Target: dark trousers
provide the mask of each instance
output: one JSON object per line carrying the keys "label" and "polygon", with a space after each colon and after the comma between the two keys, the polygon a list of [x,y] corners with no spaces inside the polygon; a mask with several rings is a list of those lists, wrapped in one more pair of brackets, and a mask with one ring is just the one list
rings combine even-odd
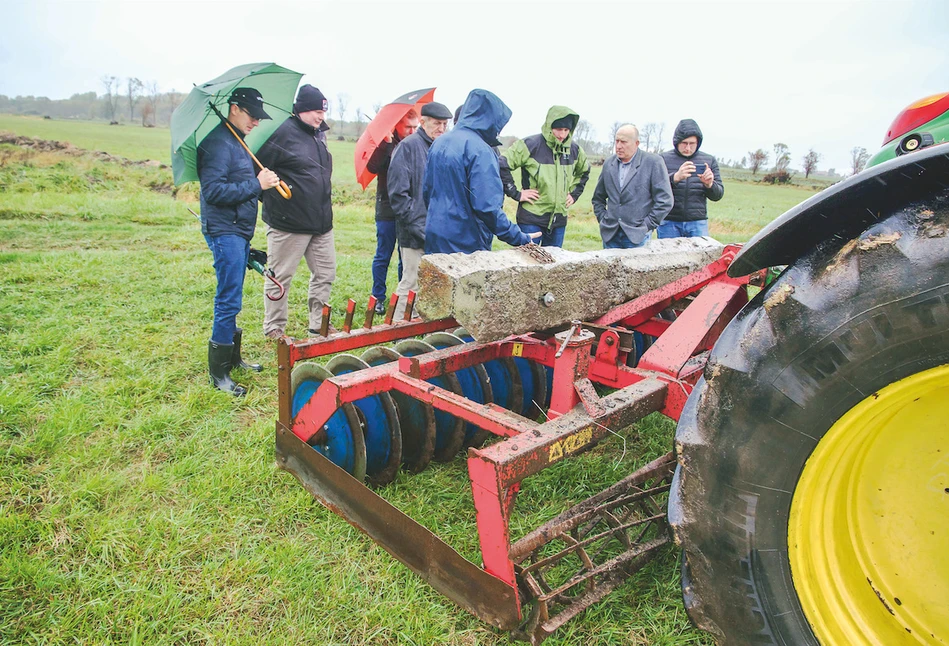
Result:
{"label": "dark trousers", "polygon": [[621,227],[619,227],[613,237],[608,241],[604,241],[604,249],[628,249],[644,247],[650,239],[648,235],[640,244],[633,244]]}
{"label": "dark trousers", "polygon": [[205,238],[214,260],[214,267],[217,279],[217,288],[214,301],[214,318],[211,339],[215,343],[228,345],[233,343],[236,330],[236,317],[242,308],[242,293],[249,252],[249,241],[239,235],[225,235],[210,237],[206,235]]}
{"label": "dark trousers", "polygon": [[[387,275],[393,251],[397,249],[397,241],[396,226],[394,221],[386,221],[376,220],[377,246],[372,263],[372,277],[373,281],[372,294],[380,302],[385,303],[387,293],[386,284]],[[402,269],[401,252],[399,252],[398,279],[402,279]]]}

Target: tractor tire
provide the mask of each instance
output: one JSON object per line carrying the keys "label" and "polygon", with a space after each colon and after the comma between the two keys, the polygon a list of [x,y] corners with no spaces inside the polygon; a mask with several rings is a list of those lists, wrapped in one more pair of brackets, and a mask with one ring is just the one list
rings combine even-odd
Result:
{"label": "tractor tire", "polygon": [[676,436],[678,463],[669,502],[669,518],[676,541],[684,549],[683,592],[686,608],[695,625],[711,633],[718,644],[843,645],[949,644],[949,409],[949,189],[944,188],[920,200],[894,208],[854,239],[830,239],[793,263],[738,314],[721,335],[679,421]]}

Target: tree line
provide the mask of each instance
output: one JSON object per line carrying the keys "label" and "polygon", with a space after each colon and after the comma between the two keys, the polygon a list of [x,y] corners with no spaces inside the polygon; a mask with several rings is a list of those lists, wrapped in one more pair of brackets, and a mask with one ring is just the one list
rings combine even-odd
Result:
{"label": "tree line", "polygon": [[[69,99],[54,100],[44,97],[24,96],[10,97],[0,94],[0,112],[54,118],[105,119],[112,123],[139,123],[145,127],[169,124],[173,111],[187,95],[172,89],[164,92],[156,81],[143,81],[136,77],[118,77],[105,74],[100,80],[102,95],[93,91],[72,95]],[[788,183],[794,173],[789,169],[792,158],[789,147],[782,142],[772,145],[773,156],[762,147],[750,152],[739,160],[720,159],[721,166],[749,170],[756,176],[760,170],[771,170],[762,179],[772,183]],[[349,121],[351,102],[348,94],[341,93],[336,96],[334,111],[336,133],[339,138],[360,136],[372,118],[382,107],[381,102],[373,105],[374,114],[368,114],[359,106],[353,110],[353,120]],[[602,159],[611,154],[616,132],[624,122],[616,121],[611,125],[608,140],[597,141],[596,131],[588,121],[580,119],[574,132],[574,138],[589,156]],[[650,122],[640,128],[641,147],[646,151],[658,153],[672,146],[666,143],[666,123]],[[812,148],[801,158],[801,168],[806,178],[817,171],[822,155]],[[851,151],[850,173],[855,174],[864,169],[870,155],[864,147],[854,147]],[[837,176],[836,169],[828,169],[827,175]]]}

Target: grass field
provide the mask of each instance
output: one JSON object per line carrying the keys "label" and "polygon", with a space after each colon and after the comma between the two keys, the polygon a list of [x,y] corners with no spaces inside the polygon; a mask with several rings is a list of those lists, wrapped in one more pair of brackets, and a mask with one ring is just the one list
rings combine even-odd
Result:
{"label": "grass field", "polygon": [[[274,468],[273,433],[277,398],[273,348],[259,334],[263,308],[260,277],[249,273],[240,323],[245,327],[245,356],[263,360],[265,372],[239,375],[250,394],[240,402],[207,386],[206,350],[212,314],[213,268],[197,222],[186,210],[196,198],[193,189],[169,195],[170,169],[131,167],[0,145],[0,630],[0,644],[505,644],[510,639],[457,608],[353,528],[317,504],[291,476]],[[549,640],[550,644],[710,644],[708,638],[690,627],[681,605],[677,556],[671,548],[623,587]],[[568,461],[526,481],[514,530],[518,535],[669,449],[673,425],[652,416],[577,459]],[[415,476],[400,475],[384,496],[474,561],[480,563],[464,460],[458,459]],[[354,186],[351,143],[334,141],[338,275],[331,302],[338,314],[349,297],[366,298],[374,241],[372,195]],[[0,116],[0,129],[137,159],[168,160],[168,130]],[[727,182],[726,197],[712,209],[712,231],[722,241],[740,241],[813,191]],[[568,229],[566,247],[580,251],[600,247],[589,201],[595,176]],[[307,321],[300,277],[290,296],[292,335],[302,335]],[[256,245],[266,247],[259,228]]]}

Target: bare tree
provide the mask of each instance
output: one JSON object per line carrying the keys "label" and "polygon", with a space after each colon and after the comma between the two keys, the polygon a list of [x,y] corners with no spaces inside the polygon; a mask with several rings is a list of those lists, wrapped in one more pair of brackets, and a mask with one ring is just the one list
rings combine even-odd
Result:
{"label": "bare tree", "polygon": [[787,145],[782,143],[777,143],[773,146],[775,157],[775,163],[774,170],[778,172],[787,170],[789,166],[791,157],[789,149]]}
{"label": "bare tree", "polygon": [[383,103],[378,101],[373,104],[373,106],[374,114],[378,114],[381,110],[383,106]]}
{"label": "bare tree", "polygon": [[739,162],[737,167],[741,169],[745,168],[747,164],[747,157],[743,156]]}
{"label": "bare tree", "polygon": [[661,152],[662,148],[662,139],[664,132],[665,124],[652,122],[644,125],[641,134],[642,145],[646,151],[657,153]]}
{"label": "bare tree", "polygon": [[173,87],[167,95],[170,111],[172,114],[182,100],[182,95],[176,92],[176,91]]}
{"label": "bare tree", "polygon": [[851,170],[854,175],[860,172],[865,168],[866,164],[869,159],[869,155],[864,147],[854,147],[851,151]]}
{"label": "bare tree", "polygon": [[157,125],[157,114],[159,102],[161,98],[161,92],[157,81],[152,80],[143,85],[145,102],[142,109],[142,127],[153,126]]}
{"label": "bare tree", "polygon": [[114,76],[106,75],[101,77],[100,81],[105,91],[104,100],[105,98],[105,117],[112,123],[116,121],[116,113],[118,109],[119,92],[119,78]]}
{"label": "bare tree", "polygon": [[622,127],[623,123],[618,121],[616,121],[611,125],[610,132],[609,146],[612,151],[614,144],[618,130]]}
{"label": "bare tree", "polygon": [[143,87],[142,83],[138,78],[130,77],[127,80],[127,97],[130,113],[130,121],[134,121],[134,109]]}
{"label": "bare tree", "polygon": [[586,140],[590,139],[593,132],[593,128],[587,120],[580,119],[577,124],[573,132],[573,138],[578,141],[581,140]]}
{"label": "bare tree", "polygon": [[361,107],[356,109],[356,136],[360,138],[368,124],[369,120],[363,112]]}
{"label": "bare tree", "polygon": [[803,169],[805,173],[805,178],[808,178],[811,173],[817,170],[817,166],[822,156],[811,148],[802,161]]}
{"label": "bare tree", "polygon": [[762,149],[760,148],[755,151],[750,151],[748,154],[748,165],[754,176],[762,166],[768,162],[769,154]]}
{"label": "bare tree", "polygon": [[347,93],[339,93],[337,96],[337,110],[340,123],[340,135],[343,134],[345,118],[347,113],[348,104],[350,97]]}

